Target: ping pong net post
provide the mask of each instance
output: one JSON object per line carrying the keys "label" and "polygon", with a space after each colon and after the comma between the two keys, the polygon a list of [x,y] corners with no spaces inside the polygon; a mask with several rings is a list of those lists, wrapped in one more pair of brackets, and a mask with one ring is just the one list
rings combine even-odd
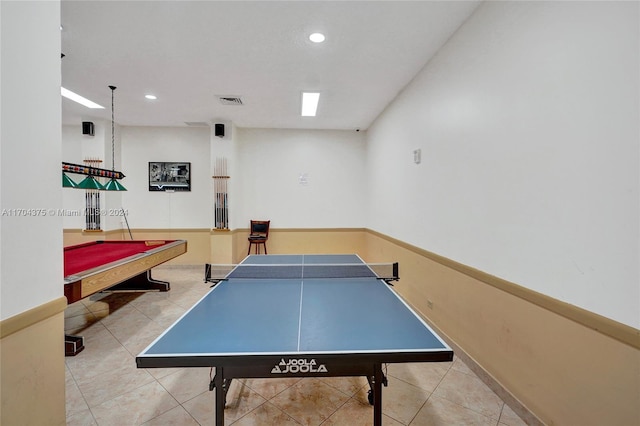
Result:
{"label": "ping pong net post", "polygon": [[374,278],[383,280],[390,285],[399,279],[399,265],[396,263],[342,264],[268,264],[205,264],[205,275],[204,282],[216,284],[221,281],[233,278],[242,279],[287,279],[336,278]]}

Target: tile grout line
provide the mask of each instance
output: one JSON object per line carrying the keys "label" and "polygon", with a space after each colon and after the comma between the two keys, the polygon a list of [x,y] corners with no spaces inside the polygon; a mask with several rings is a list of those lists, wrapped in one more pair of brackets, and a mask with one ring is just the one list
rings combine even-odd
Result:
{"label": "tile grout line", "polygon": [[[66,369],[71,376],[72,379],[85,404],[95,423],[97,424],[97,420],[94,415],[88,402],[84,394],[81,390],[74,375],[71,370],[67,365]],[[67,416],[66,411],[65,413],[65,419]],[[65,364],[66,366],[66,361]],[[65,398],[66,400],[66,395]]]}

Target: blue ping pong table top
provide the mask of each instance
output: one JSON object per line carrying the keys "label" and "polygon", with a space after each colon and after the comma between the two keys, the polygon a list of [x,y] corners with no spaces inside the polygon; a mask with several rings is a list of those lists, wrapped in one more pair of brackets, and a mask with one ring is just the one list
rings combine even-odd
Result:
{"label": "blue ping pong table top", "polygon": [[[418,354],[423,354],[425,362],[430,360],[429,353],[453,353],[448,346],[395,292],[385,281],[375,278],[304,278],[300,279],[264,278],[230,279],[220,282],[137,357],[139,366],[153,366],[153,358],[189,359],[189,366],[210,366],[218,358],[269,355],[304,355],[377,354],[391,362],[403,360],[402,354],[410,355],[412,360],[420,360]],[[236,268],[241,268],[243,264],[343,264],[364,263],[357,255],[253,255],[248,257]],[[176,366],[187,365],[177,361]]]}

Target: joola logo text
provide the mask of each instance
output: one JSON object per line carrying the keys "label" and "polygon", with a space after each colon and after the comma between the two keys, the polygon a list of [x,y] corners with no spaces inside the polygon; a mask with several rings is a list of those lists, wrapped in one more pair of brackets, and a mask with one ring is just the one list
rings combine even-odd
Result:
{"label": "joola logo text", "polygon": [[326,373],[328,368],[323,364],[318,365],[315,359],[307,360],[309,359],[291,359],[285,360],[283,357],[280,362],[275,365],[271,371],[272,374],[281,374],[312,373]]}

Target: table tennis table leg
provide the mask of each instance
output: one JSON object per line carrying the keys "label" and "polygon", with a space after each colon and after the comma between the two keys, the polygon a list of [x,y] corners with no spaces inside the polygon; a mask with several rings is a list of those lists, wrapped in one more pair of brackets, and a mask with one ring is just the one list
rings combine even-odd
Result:
{"label": "table tennis table leg", "polygon": [[223,367],[216,367],[216,373],[214,378],[215,390],[215,422],[216,426],[224,426],[224,410],[225,406],[226,394],[224,384],[223,371]]}
{"label": "table tennis table leg", "polygon": [[373,399],[374,403],[374,426],[382,426],[382,389],[383,379],[382,364],[375,364],[374,367]]}

